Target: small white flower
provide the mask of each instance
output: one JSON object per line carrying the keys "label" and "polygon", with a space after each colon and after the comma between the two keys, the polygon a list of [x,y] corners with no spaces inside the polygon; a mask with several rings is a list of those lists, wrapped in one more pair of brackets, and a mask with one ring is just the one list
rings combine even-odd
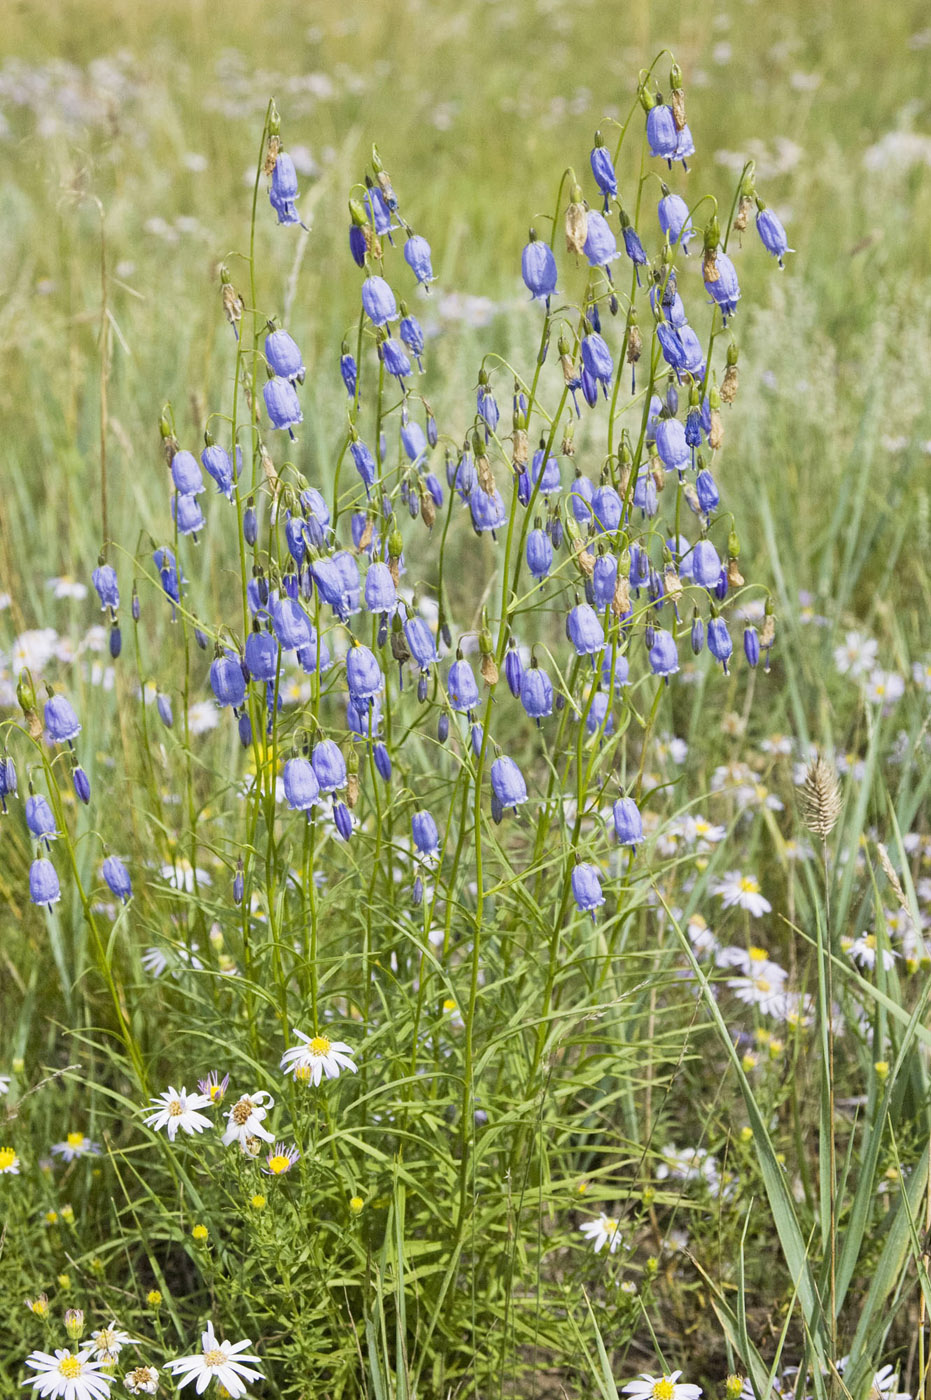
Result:
{"label": "small white flower", "polygon": [[912,666],[912,677],[915,683],[927,692],[931,692],[931,660],[927,660],[923,662],[914,662]]}
{"label": "small white flower", "polygon": [[144,1393],[154,1395],[158,1388],[159,1371],[153,1366],[140,1366],[127,1373],[124,1379],[124,1383],[130,1394],[136,1395]]}
{"label": "small white flower", "polygon": [[61,1156],[67,1164],[79,1157],[90,1155],[99,1155],[101,1151],[100,1145],[87,1138],[80,1132],[70,1132],[67,1136],[65,1141],[54,1144],[51,1149],[53,1155]]}
{"label": "small white flower", "polygon": [[783,982],[771,980],[763,974],[758,973],[754,976],[747,976],[728,980],[727,985],[737,998],[746,1004],[756,1006],[762,1014],[783,1018],[785,1014],[785,995]]}
{"label": "small white flower", "polygon": [[84,583],[74,580],[68,576],[60,576],[48,579],[46,587],[52,589],[55,599],[66,599],[83,600],[87,594],[87,587]]}
{"label": "small white flower", "polygon": [[617,1250],[621,1243],[620,1222],[614,1218],[602,1213],[597,1219],[585,1222],[579,1227],[581,1231],[593,1245],[596,1255],[607,1244],[609,1253],[614,1254]]}
{"label": "small white flower", "polygon": [[233,1344],[225,1340],[218,1343],[214,1332],[213,1323],[209,1322],[201,1338],[202,1352],[166,1362],[166,1367],[177,1379],[179,1389],[196,1378],[196,1392],[202,1394],[213,1378],[235,1400],[246,1393],[246,1384],[263,1378],[263,1373],[243,1363],[258,1363],[259,1357],[242,1354],[252,1343],[249,1339]]}
{"label": "small white flower", "polygon": [[835,667],[840,674],[845,674],[854,678],[865,675],[875,663],[879,642],[856,631],[848,631],[843,645],[837,647],[834,652]]}
{"label": "small white flower", "polygon": [[10,1076],[6,1075],[0,1075],[0,1096],[6,1095],[9,1091],[11,1080]]}
{"label": "small white flower", "polygon": [[713,891],[721,898],[725,908],[738,907],[746,910],[755,918],[772,911],[772,905],[761,895],[759,883],[755,876],[747,876],[738,871],[731,871],[713,885]]}
{"label": "small white flower", "polygon": [[294,1034],[303,1044],[286,1049],[280,1063],[280,1068],[298,1080],[319,1086],[324,1075],[329,1079],[336,1079],[342,1070],[346,1069],[353,1073],[357,1072],[357,1066],[351,1058],[352,1050],[346,1043],[339,1041],[332,1042],[327,1036],[320,1034],[310,1037],[295,1028]]}
{"label": "small white flower", "polygon": [[660,1164],[656,1167],[655,1175],[657,1180],[673,1179],[685,1182],[696,1181],[703,1181],[714,1194],[720,1186],[720,1176],[716,1160],[706,1149],[689,1147],[679,1149],[672,1145],[668,1145],[662,1149]]}
{"label": "small white flower", "polygon": [[725,838],[726,830],[724,826],[713,824],[700,814],[693,816],[686,816],[682,823],[682,835],[688,843],[716,844]]}
{"label": "small white flower", "polygon": [[156,947],[149,947],[141,956],[140,960],[143,967],[152,977],[157,978],[163,974],[168,964],[167,955],[160,949]]}
{"label": "small white flower", "polygon": [[701,1387],[690,1383],[677,1383],[682,1371],[677,1371],[657,1377],[644,1373],[636,1380],[629,1383],[623,1387],[623,1393],[632,1396],[636,1400],[698,1400],[702,1393]]}
{"label": "small white flower", "polygon": [[166,1127],[169,1140],[174,1141],[180,1127],[188,1135],[198,1134],[212,1126],[211,1120],[197,1110],[211,1105],[211,1098],[205,1093],[188,1093],[184,1086],[179,1092],[172,1085],[167,1090],[155,1098],[145,1111],[150,1115],[144,1119],[146,1125],[158,1130]]}
{"label": "small white flower", "polygon": [[191,735],[200,735],[217,727],[220,720],[220,712],[211,701],[197,701],[188,708],[188,725]]}
{"label": "small white flower", "polygon": [[[879,951],[875,934],[864,933],[858,938],[850,942],[845,948],[852,960],[862,967],[870,969],[875,968]],[[883,966],[887,971],[892,968],[898,955],[892,950],[888,948],[883,948],[881,953]]]}
{"label": "small white flower", "polygon": [[105,1327],[91,1333],[91,1339],[90,1343],[92,1352],[95,1357],[106,1364],[111,1364],[116,1361],[123,1347],[127,1345],[138,1345],[138,1339],[134,1339],[120,1329],[117,1323],[114,1319]]}
{"label": "small white flower", "polygon": [[31,1385],[44,1400],[56,1400],[61,1397],[65,1400],[106,1400],[113,1377],[101,1369],[105,1363],[91,1359],[91,1351],[85,1348],[75,1353],[66,1348],[59,1348],[53,1354],[36,1350],[27,1357],[26,1364],[37,1373],[23,1384]]}
{"label": "small white flower", "polygon": [[265,1091],[258,1091],[250,1096],[244,1095],[231,1107],[227,1115],[228,1125],[222,1139],[224,1145],[230,1145],[234,1140],[238,1141],[243,1151],[247,1151],[249,1138],[259,1138],[270,1143],[274,1141],[273,1135],[261,1125],[274,1103],[273,1097]]}
{"label": "small white flower", "polygon": [[868,702],[886,705],[892,705],[904,694],[905,682],[902,676],[895,672],[886,671],[876,668],[871,671],[868,680],[864,682],[864,695]]}

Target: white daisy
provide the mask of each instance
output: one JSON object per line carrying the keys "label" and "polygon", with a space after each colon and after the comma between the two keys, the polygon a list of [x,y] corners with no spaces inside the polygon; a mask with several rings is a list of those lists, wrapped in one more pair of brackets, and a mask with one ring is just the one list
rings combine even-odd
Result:
{"label": "white daisy", "polygon": [[155,1098],[145,1111],[151,1115],[145,1118],[146,1125],[158,1130],[166,1127],[169,1140],[174,1141],[179,1127],[188,1135],[198,1134],[212,1126],[211,1120],[197,1110],[211,1105],[212,1099],[205,1093],[188,1093],[185,1086],[178,1092],[172,1085],[167,1090]]}
{"label": "white daisy", "polygon": [[597,1219],[585,1222],[579,1227],[581,1231],[593,1245],[596,1255],[607,1243],[609,1253],[614,1254],[617,1250],[621,1243],[620,1222],[614,1218],[602,1213]]}
{"label": "white daisy", "polygon": [[91,1359],[91,1351],[84,1349],[74,1353],[66,1348],[59,1348],[53,1354],[36,1350],[27,1357],[26,1364],[37,1373],[23,1383],[31,1385],[43,1399],[61,1397],[65,1400],[106,1400],[113,1376],[101,1370],[103,1363]]}
{"label": "white daisy", "polygon": [[637,1400],[698,1400],[702,1393],[702,1387],[689,1383],[677,1383],[682,1371],[677,1371],[657,1377],[644,1373],[636,1380],[629,1383],[623,1387],[623,1393],[630,1395]]}
{"label": "white daisy", "polygon": [[265,1091],[258,1091],[250,1096],[244,1095],[230,1109],[227,1116],[228,1126],[222,1138],[224,1145],[229,1145],[236,1139],[244,1152],[248,1150],[248,1139],[259,1138],[270,1143],[274,1141],[273,1135],[261,1125],[274,1103],[273,1097]]}
{"label": "white daisy", "polygon": [[[879,951],[875,935],[864,932],[857,939],[845,944],[845,950],[848,954],[859,966],[869,969],[875,968]],[[883,948],[881,952],[883,968],[888,971],[893,967],[898,954],[888,948]]]}
{"label": "white daisy", "polygon": [[728,873],[714,885],[713,892],[720,896],[725,908],[736,906],[746,910],[755,918],[771,911],[772,905],[761,895],[759,883],[755,876],[746,876],[736,870]]}
{"label": "white daisy", "polygon": [[127,1345],[139,1345],[138,1339],[131,1338],[129,1334],[120,1330],[117,1323],[114,1319],[106,1326],[91,1333],[90,1345],[94,1357],[108,1365],[115,1363],[123,1347]]}
{"label": "white daisy", "polygon": [[188,725],[191,735],[200,735],[217,727],[220,719],[220,712],[212,702],[204,700],[196,702],[188,708]]}
{"label": "white daisy", "polygon": [[196,1378],[196,1392],[202,1394],[213,1378],[235,1400],[246,1393],[246,1384],[264,1378],[261,1372],[243,1363],[258,1363],[259,1357],[242,1354],[252,1343],[249,1339],[233,1344],[225,1340],[218,1343],[214,1332],[213,1323],[209,1322],[201,1338],[202,1352],[166,1362],[166,1367],[176,1377],[179,1389]]}
{"label": "white daisy", "polygon": [[686,816],[682,822],[682,834],[685,840],[691,844],[697,842],[704,844],[715,844],[723,840],[726,834],[726,827],[713,824],[700,814],[694,816]]}
{"label": "white daisy", "polygon": [[69,1163],[77,1158],[89,1155],[99,1155],[101,1151],[100,1145],[87,1138],[80,1132],[72,1132],[67,1134],[66,1140],[52,1145],[51,1152],[55,1155],[63,1157],[66,1163]]}
{"label": "white daisy", "polygon": [[350,1057],[353,1053],[348,1044],[340,1041],[332,1041],[325,1035],[320,1034],[310,1037],[295,1029],[294,1034],[303,1044],[286,1050],[280,1062],[280,1068],[287,1074],[291,1074],[296,1079],[319,1086],[324,1075],[329,1079],[337,1078],[342,1070],[346,1069],[353,1073],[357,1073],[357,1066]]}
{"label": "white daisy", "polygon": [[136,1395],[144,1393],[154,1395],[158,1388],[159,1371],[153,1366],[139,1366],[126,1374],[124,1381],[126,1388],[131,1394]]}
{"label": "white daisy", "polygon": [[902,676],[895,672],[881,670],[877,668],[871,671],[868,679],[864,683],[864,695],[868,701],[879,704],[890,705],[897,701],[904,694],[905,682]]}
{"label": "white daisy", "polygon": [[878,642],[856,631],[847,631],[843,645],[837,647],[834,652],[835,667],[839,673],[849,675],[854,678],[866,674],[874,664],[878,648]]}
{"label": "white daisy", "polygon": [[912,666],[912,677],[914,682],[926,691],[931,692],[931,660],[927,660],[923,662],[914,662]]}
{"label": "white daisy", "polygon": [[782,982],[773,980],[759,973],[755,975],[729,979],[727,985],[737,998],[746,1004],[756,1006],[762,1014],[780,1017],[785,1016],[785,990]]}
{"label": "white daisy", "polygon": [[715,953],[719,946],[714,935],[703,916],[696,912],[690,917],[686,926],[686,931],[693,948],[699,956]]}
{"label": "white daisy", "polygon": [[162,975],[168,964],[167,955],[160,949],[156,947],[149,947],[141,956],[140,960],[143,967],[152,977],[156,978]]}
{"label": "white daisy", "polygon": [[662,1149],[662,1159],[656,1168],[655,1175],[657,1180],[673,1179],[687,1182],[699,1180],[704,1182],[714,1194],[720,1186],[720,1176],[716,1160],[706,1149],[689,1147],[679,1149],[672,1145],[668,1145]]}
{"label": "white daisy", "polygon": [[83,600],[87,594],[87,588],[85,584],[74,580],[68,576],[60,576],[48,579],[46,587],[52,590],[56,599],[66,599]]}

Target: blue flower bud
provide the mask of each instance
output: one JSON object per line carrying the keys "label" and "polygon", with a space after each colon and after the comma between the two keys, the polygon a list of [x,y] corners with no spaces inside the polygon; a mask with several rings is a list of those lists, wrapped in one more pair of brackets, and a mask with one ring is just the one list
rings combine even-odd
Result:
{"label": "blue flower bud", "polygon": [[597,382],[589,371],[588,367],[584,367],[581,374],[579,382],[585,401],[590,408],[594,408],[597,402],[598,392]]}
{"label": "blue flower bud", "polygon": [[347,772],[345,760],[337,744],[331,740],[325,739],[318,742],[314,748],[311,761],[322,792],[330,793],[344,787],[347,780]]}
{"label": "blue flower bud", "polygon": [[591,578],[594,606],[601,612],[612,604],[616,589],[618,568],[617,561],[612,555],[601,555],[596,558]]}
{"label": "blue flower bud", "polygon": [[104,879],[112,893],[124,903],[128,901],[132,894],[132,888],[130,876],[123,862],[118,857],[110,855],[106,857],[102,864],[101,870]]}
{"label": "blue flower bud", "polygon": [[555,551],[561,547],[563,537],[563,527],[561,518],[557,515],[550,523],[550,537]]}
{"label": "blue flower bud", "polygon": [[784,266],[783,260],[785,253],[795,251],[788,247],[786,232],[781,222],[773,212],[762,205],[756,217],[756,227],[764,246],[772,255],[777,257],[780,269]]}
{"label": "blue flower bud", "polygon": [[44,719],[47,738],[52,743],[70,743],[82,729],[74,710],[66,697],[59,695],[52,695],[44,705]]}
{"label": "blue flower bud", "polygon": [[383,742],[377,742],[373,748],[373,756],[376,768],[382,778],[386,783],[390,781],[392,774],[392,765],[389,753]]}
{"label": "blue flower bud", "polygon": [[519,653],[512,639],[505,656],[504,667],[506,681],[514,698],[519,698],[521,691],[523,669]]}
{"label": "blue flower bud", "polygon": [[423,856],[432,857],[437,853],[439,845],[439,836],[436,822],[428,810],[421,810],[412,814],[412,834],[415,847]]}
{"label": "blue flower bud", "polygon": [[400,338],[417,360],[418,369],[423,372],[422,358],[425,343],[423,329],[415,316],[408,314],[402,317],[399,327]]}
{"label": "blue flower bud", "polygon": [[287,429],[293,440],[293,426],[304,421],[297,394],[293,384],[287,379],[280,376],[275,376],[267,381],[263,389],[263,395],[270,422],[276,430]]}
{"label": "blue flower bud", "polygon": [[472,749],[476,758],[480,758],[484,737],[484,732],[483,727],[480,723],[476,722],[471,725],[471,732],[470,736]]}
{"label": "blue flower bud", "polygon": [[140,618],[141,614],[140,604],[138,594],[134,585],[131,601],[131,615],[134,622],[138,622]]}
{"label": "blue flower bud", "polygon": [[711,540],[703,539],[697,542],[692,552],[691,573],[696,584],[709,590],[714,590],[717,586],[721,571],[721,561]]}
{"label": "blue flower bud", "polygon": [[717,586],[714,591],[716,599],[720,602],[726,598],[728,591],[728,579],[727,570],[722,566]]}
{"label": "blue flower bud", "polygon": [[309,812],[318,802],[320,794],[320,784],[312,764],[305,757],[293,757],[285,763],[283,773],[283,783],[285,799],[290,809]]}
{"label": "blue flower bud", "polygon": [[115,620],[111,627],[109,637],[109,652],[112,659],[116,660],[120,656],[122,647],[122,638],[121,629]]}
{"label": "blue flower bud", "polygon": [[[655,313],[660,308],[667,323],[678,329],[687,324],[688,320],[681,297],[675,289],[675,284],[670,280],[660,299],[660,287],[654,286],[650,291],[650,302]],[[671,412],[675,414],[675,408]]]}
{"label": "blue flower bud", "polygon": [[637,231],[630,224],[623,228],[623,238],[627,255],[635,266],[644,266],[647,262],[647,258]]}
{"label": "blue flower bud", "polygon": [[465,660],[459,659],[452,663],[449,669],[447,680],[447,692],[450,704],[457,711],[469,713],[479,704],[479,690],[469,663]]}
{"label": "blue flower bud", "polygon": [[265,341],[265,356],[268,364],[274,374],[294,382],[296,380],[303,383],[306,372],[300,349],[287,331],[278,328],[267,335]]}
{"label": "blue flower bud", "polygon": [[346,669],[348,689],[355,706],[365,709],[373,697],[381,691],[384,685],[384,677],[376,657],[368,647],[360,644],[352,646],[346,656]]}
{"label": "blue flower bud", "polygon": [[117,575],[115,569],[107,564],[101,564],[93,571],[92,578],[93,585],[98,594],[102,610],[108,608],[115,610],[119,607],[119,593]]}
{"label": "blue flower bud", "polygon": [[161,720],[165,727],[171,729],[173,726],[173,713],[170,697],[159,692],[156,697],[156,703],[157,711]]}
{"label": "blue flower bud", "polygon": [[545,670],[533,664],[531,667],[523,670],[520,679],[520,700],[525,712],[529,718],[538,722],[551,714],[553,707],[553,685]]}
{"label": "blue flower bud", "polygon": [[423,882],[421,877],[417,875],[413,883],[411,894],[411,902],[414,907],[420,907],[423,899]]}
{"label": "blue flower bud", "polygon": [[555,257],[549,245],[532,237],[522,252],[522,277],[533,299],[544,299],[548,302],[550,297],[556,292],[557,272]]}
{"label": "blue flower bud", "polygon": [[48,800],[41,794],[31,794],[26,798],[25,811],[26,823],[32,835],[38,839],[44,839],[47,843],[56,838],[58,834],[54,816]]}
{"label": "blue flower bud", "polygon": [[277,214],[278,224],[291,224],[301,222],[294,205],[299,196],[296,172],[293,161],[287,153],[279,151],[272,175],[269,195],[270,201]]}
{"label": "blue flower bud", "polygon": [[675,641],[671,633],[657,627],[649,653],[649,660],[652,672],[659,677],[666,677],[679,671],[679,660]]}
{"label": "blue flower bud", "polygon": [[354,261],[359,268],[364,268],[367,250],[367,244],[364,229],[360,226],[352,223],[349,230],[349,249]]}
{"label": "blue flower bud", "polygon": [[245,542],[250,548],[256,545],[258,534],[258,523],[256,510],[250,501],[243,514],[243,535]]}
{"label": "blue flower bud", "polygon": [[651,518],[657,514],[658,508],[658,500],[657,489],[651,473],[647,468],[641,468],[636,478],[632,500],[634,507],[640,509],[644,516]]}
{"label": "blue flower bud", "polygon": [[305,522],[301,516],[293,516],[288,511],[285,523],[285,534],[287,546],[292,558],[299,567],[302,563],[306,553],[307,543]]}
{"label": "blue flower bud", "polygon": [[621,797],[613,805],[613,819],[616,837],[620,844],[630,847],[634,847],[644,840],[642,820],[640,812],[634,800],[628,797]]}
{"label": "blue flower bud", "polygon": [[528,534],[526,548],[526,556],[528,567],[533,577],[538,580],[545,578],[549,573],[553,558],[553,548],[550,540],[544,531],[540,528],[535,528]]}
{"label": "blue flower bud", "polygon": [[617,196],[618,190],[616,174],[608,150],[604,145],[596,144],[590,154],[590,164],[595,181],[604,197],[604,211],[609,210],[609,196]]}
{"label": "blue flower bud", "polygon": [[390,337],[382,343],[380,349],[386,371],[398,379],[402,387],[404,378],[410,376],[412,372],[410,361],[398,342]]}
{"label": "blue flower bud", "polygon": [[717,279],[713,281],[705,280],[705,286],[711,297],[713,302],[721,307],[724,322],[726,326],[728,317],[735,313],[741,295],[736,270],[732,261],[726,253],[718,252],[715,259],[715,268],[717,272]]}
{"label": "blue flower bud", "polygon": [[491,781],[493,792],[504,811],[515,808],[528,800],[527,788],[523,776],[514,760],[506,756],[500,756],[493,762],[491,770]]}
{"label": "blue flower bud", "polygon": [[700,654],[704,645],[704,624],[702,618],[697,615],[693,619],[690,636],[690,641],[692,652],[696,655]]}
{"label": "blue flower bud", "polygon": [[425,285],[434,280],[431,259],[431,250],[428,241],[420,235],[415,234],[408,238],[405,244],[404,253],[405,260],[413,272],[418,282]]}
{"label": "blue flower bud", "polygon": [[86,805],[89,803],[91,795],[91,788],[88,776],[81,766],[77,766],[73,769],[72,776],[72,781],[76,795],[80,801]]}
{"label": "blue flower bud", "polygon": [[427,453],[427,444],[424,432],[419,423],[414,420],[402,426],[400,435],[403,448],[413,466],[420,465]]}
{"label": "blue flower bud", "polygon": [[498,405],[490,388],[484,384],[479,384],[477,391],[477,410],[490,432],[494,432],[497,427],[500,415]]}
{"label": "blue flower bud", "polygon": [[376,327],[381,327],[399,318],[394,294],[386,280],[378,276],[370,276],[363,283],[361,296],[364,311]]}
{"label": "blue flower bud", "polygon": [[583,253],[592,267],[606,267],[612,261],[620,257],[614,234],[603,215],[597,211],[591,210],[588,215],[586,240],[583,245]]}
{"label": "blue flower bud", "polygon": [[668,236],[670,244],[674,246],[680,241],[684,252],[688,254],[690,240],[696,236],[690,217],[687,204],[678,194],[665,193],[658,203],[658,218],[663,233]]}
{"label": "blue flower bud", "polygon": [[567,635],[579,656],[591,655],[593,668],[595,664],[595,653],[602,651],[605,644],[603,629],[599,617],[588,603],[576,605],[570,612],[566,624]]}
{"label": "blue flower bud", "polygon": [[50,906],[61,899],[60,885],[56,871],[50,859],[40,858],[33,861],[30,867],[29,880],[31,903]]}
{"label": "blue flower bud", "polygon": [[195,495],[201,493],[205,489],[199,464],[193,454],[189,451],[181,450],[173,455],[171,465],[172,480],[177,491],[183,495]]}
{"label": "blue flower bud", "polygon": [[242,705],[245,699],[245,683],[239,659],[230,653],[216,658],[211,665],[209,674],[210,684],[218,703],[222,706],[237,708]]}
{"label": "blue flower bud", "polygon": [[351,353],[344,353],[340,360],[340,371],[345,387],[350,398],[354,400],[356,392],[358,371],[355,359]]}
{"label": "blue flower bud", "polygon": [[244,874],[240,863],[234,876],[233,887],[233,894],[234,902],[237,906],[241,905],[244,897]]}
{"label": "blue flower bud", "polygon": [[6,797],[17,795],[17,775],[14,760],[9,756],[0,755],[0,807],[3,813],[7,813]]}
{"label": "blue flower bud", "polygon": [[445,744],[448,738],[450,726],[449,716],[444,710],[440,715],[437,724],[437,736],[439,744]]}
{"label": "blue flower bud", "polygon": [[710,620],[708,626],[708,649],[715,658],[722,663],[725,674],[728,674],[728,661],[732,653],[733,648],[731,638],[725,620],[719,616]]}
{"label": "blue flower bud", "polygon": [[750,666],[755,668],[759,662],[760,652],[760,645],[759,636],[755,627],[747,625],[743,634],[743,647],[746,658]]}
{"label": "blue flower bud", "polygon": [[605,903],[605,898],[602,892],[600,871],[593,864],[579,863],[573,869],[571,875],[571,884],[573,896],[580,912],[591,912],[594,920],[594,910]]}
{"label": "blue flower bud", "polygon": [[345,842],[351,838],[353,827],[353,821],[350,811],[344,802],[336,801],[333,807],[334,824],[339,835]]}

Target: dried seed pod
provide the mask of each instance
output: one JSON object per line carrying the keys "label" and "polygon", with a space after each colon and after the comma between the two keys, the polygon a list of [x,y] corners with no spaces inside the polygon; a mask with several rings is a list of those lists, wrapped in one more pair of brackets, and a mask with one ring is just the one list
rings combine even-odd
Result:
{"label": "dried seed pod", "polygon": [[565,235],[567,252],[571,254],[582,255],[587,237],[588,227],[588,213],[583,203],[575,198],[576,193],[581,194],[581,190],[573,190],[573,202],[568,205],[565,221]]}
{"label": "dried seed pod", "polygon": [[585,541],[580,540],[574,549],[575,558],[581,572],[590,577],[594,574],[595,556],[588,551]]}
{"label": "dried seed pod", "polygon": [[436,518],[436,508],[434,500],[430,492],[421,483],[420,490],[420,511],[423,519],[428,528],[432,528]]}
{"label": "dried seed pod", "polygon": [[744,577],[740,571],[738,561],[736,557],[730,557],[727,566],[727,572],[728,586],[731,588],[737,588],[743,585],[745,581]]}
{"label": "dried seed pod", "polygon": [[719,409],[712,408],[710,411],[710,428],[708,438],[709,444],[712,450],[717,450],[722,446],[724,438],[724,425]]}
{"label": "dried seed pod", "polygon": [[672,90],[670,98],[670,103],[676,127],[678,131],[682,131],[687,124],[684,92],[679,86]]}
{"label": "dried seed pod", "polygon": [[712,283],[719,280],[719,274],[716,261],[717,255],[717,248],[706,246],[703,253],[702,272],[703,280],[707,283]]}
{"label": "dried seed pod", "polygon": [[345,800],[347,806],[351,809],[355,806],[358,800],[359,792],[359,780],[357,774],[350,772],[347,776],[346,795]]}
{"label": "dried seed pod", "polygon": [[371,516],[367,516],[358,545],[358,552],[363,553],[367,551],[372,542],[374,535],[374,523]]}
{"label": "dried seed pod", "polygon": [[741,233],[747,228],[750,216],[754,208],[754,199],[750,196],[746,194],[741,196],[733,223],[733,227],[736,232]]}
{"label": "dried seed pod", "polygon": [[491,687],[497,684],[499,676],[498,668],[496,664],[494,656],[489,652],[483,652],[481,656],[480,665],[480,672],[484,681]]}
{"label": "dried seed pod", "polygon": [[683,592],[683,584],[674,565],[670,563],[664,567],[664,585],[665,595],[674,603],[678,602]]}
{"label": "dried seed pod", "polygon": [[626,356],[627,364],[635,365],[641,357],[643,348],[642,334],[638,326],[634,322],[629,326]]}
{"label": "dried seed pod", "polygon": [[630,586],[628,577],[618,574],[612,605],[612,613],[619,618],[624,616],[630,611]]}
{"label": "dried seed pod", "polygon": [[273,134],[268,138],[263,169],[264,175],[269,177],[273,174],[281,147],[281,143],[279,135]]}
{"label": "dried seed pod", "polygon": [[732,404],[736,397],[739,385],[739,371],[736,363],[727,364],[720,390],[721,401]]}
{"label": "dried seed pod", "polygon": [[476,458],[476,468],[480,487],[483,492],[490,497],[494,495],[496,487],[489,460],[486,455],[482,454]]}
{"label": "dried seed pod", "polygon": [[666,481],[666,473],[663,467],[659,463],[651,468],[651,475],[658,493],[665,489]]}
{"label": "dried seed pod", "polygon": [[529,457],[529,448],[527,432],[524,428],[515,428],[512,435],[513,453],[513,464],[515,469],[525,467]]}
{"label": "dried seed pod", "polygon": [[235,328],[236,324],[242,319],[244,308],[243,300],[231,282],[227,281],[222,284],[221,293],[223,309],[229,323]]}
{"label": "dried seed pod", "polygon": [[280,479],[273,461],[263,441],[259,441],[259,457],[265,476],[273,495],[277,497],[281,484]]}

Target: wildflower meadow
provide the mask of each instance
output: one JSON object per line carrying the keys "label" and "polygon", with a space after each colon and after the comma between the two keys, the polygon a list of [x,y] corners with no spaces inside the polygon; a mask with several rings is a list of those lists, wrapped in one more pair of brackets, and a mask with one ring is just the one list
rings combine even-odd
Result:
{"label": "wildflower meadow", "polygon": [[0,41],[3,490],[0,537],[0,1395],[105,1400],[125,1393],[389,1400],[554,1396],[644,1400],[911,1400],[931,1393],[931,762],[930,106],[927,16],[916,6],[846,15],[736,0],[604,10],[507,0],[377,7],[164,5],[155,10],[84,0],[55,13],[20,5]]}

